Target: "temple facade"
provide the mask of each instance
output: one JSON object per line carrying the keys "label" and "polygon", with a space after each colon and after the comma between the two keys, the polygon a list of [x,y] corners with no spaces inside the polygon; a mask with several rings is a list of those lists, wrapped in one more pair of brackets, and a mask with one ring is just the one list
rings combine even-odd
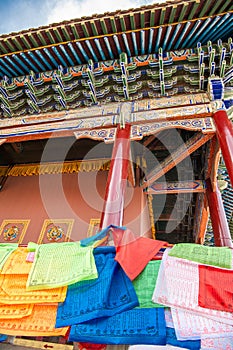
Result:
{"label": "temple facade", "polygon": [[[110,225],[125,226],[139,236],[161,240],[173,244],[181,242],[203,244],[209,217],[212,223],[215,246],[233,246],[228,223],[232,226],[232,198],[228,198],[226,212],[224,208],[227,196],[232,196],[233,176],[233,51],[232,31],[233,5],[231,0],[189,0],[150,5],[128,10],[85,17],[0,36],[0,47],[0,243],[17,243],[24,246],[31,242],[39,243],[70,242],[77,241],[91,236]],[[229,187],[224,192],[224,205],[218,186],[218,169],[221,154],[227,170]]]}

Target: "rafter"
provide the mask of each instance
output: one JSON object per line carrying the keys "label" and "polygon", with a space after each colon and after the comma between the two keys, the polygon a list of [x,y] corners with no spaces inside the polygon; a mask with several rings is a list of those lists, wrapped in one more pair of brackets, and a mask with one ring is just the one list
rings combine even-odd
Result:
{"label": "rafter", "polygon": [[149,186],[159,178],[162,176],[191,154],[195,151],[210,139],[212,138],[214,134],[208,134],[204,135],[201,133],[196,133],[196,134],[183,144],[179,147],[167,157],[147,175],[147,179],[148,180],[144,179],[144,183],[142,185],[143,189]]}

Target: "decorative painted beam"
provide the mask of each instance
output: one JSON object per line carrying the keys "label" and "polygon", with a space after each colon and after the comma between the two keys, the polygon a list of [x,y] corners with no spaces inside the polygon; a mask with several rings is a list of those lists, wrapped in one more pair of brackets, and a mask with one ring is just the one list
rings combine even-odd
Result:
{"label": "decorative painted beam", "polygon": [[70,65],[70,66],[74,66],[75,65],[73,61],[67,51],[63,45],[59,45],[59,47],[65,56],[68,61]]}
{"label": "decorative painted beam", "polygon": [[[151,54],[152,50],[152,46],[154,33],[154,29],[151,28],[149,32],[149,40],[148,49],[148,53]],[[136,52],[135,50],[135,55],[137,56]],[[136,36],[135,39],[136,41]]]}
{"label": "decorative painted beam", "polygon": [[165,8],[161,8],[160,17],[159,21],[159,25],[163,25],[164,24],[164,20],[166,11],[166,6]]}
{"label": "decorative painted beam", "polygon": [[52,35],[54,35],[52,31],[50,29],[46,29],[45,32],[50,42],[50,44],[52,44],[56,43],[56,38]]}
{"label": "decorative painted beam", "polygon": [[94,35],[94,36],[98,36],[99,34],[94,20],[91,20],[90,23],[92,30],[92,31]]}
{"label": "decorative painted beam", "polygon": [[59,66],[59,62],[58,64],[52,55],[47,48],[44,48],[43,50],[51,61],[55,67],[58,67]]}
{"label": "decorative painted beam", "polygon": [[194,180],[192,181],[185,181],[165,182],[157,182],[151,185],[146,189],[146,193],[155,195],[158,194],[164,194],[185,193],[201,193],[205,192],[205,183],[201,180]]}
{"label": "decorative painted beam", "polygon": [[71,24],[71,29],[73,33],[76,40],[80,38],[80,37],[76,28],[75,24]]}
{"label": "decorative painted beam", "polygon": [[204,135],[201,133],[197,133],[187,141],[184,144],[177,148],[177,150],[173,152],[156,167],[151,171],[147,174],[146,179],[144,179],[144,183],[142,185],[143,189],[149,186],[155,182],[155,181],[166,173],[187,157],[199,148],[205,143],[212,138],[214,134],[208,134]]}
{"label": "decorative painted beam", "polygon": [[102,17],[100,20],[101,27],[104,34],[107,34],[108,32],[107,27],[105,21],[104,17],[103,19]]}
{"label": "decorative painted beam", "polygon": [[79,57],[74,48],[72,43],[68,43],[68,47],[69,47],[76,60],[79,65],[81,65],[81,61]]}
{"label": "decorative painted beam", "polygon": [[191,22],[187,22],[185,25],[185,26],[182,31],[176,42],[175,46],[174,47],[175,50],[179,48],[180,45],[182,40],[191,24]]}
{"label": "decorative painted beam", "polygon": [[[14,53],[15,49],[13,45],[12,45],[10,41],[6,38],[2,41],[10,48],[10,51],[11,49]],[[2,44],[1,42],[1,49],[3,47],[3,49],[2,49],[4,53],[7,53],[8,52],[4,46]]]}
{"label": "decorative painted beam", "polygon": [[23,42],[27,49],[31,49],[32,48],[30,43],[26,37],[25,35],[20,35],[20,38],[22,42]]}
{"label": "decorative painted beam", "polygon": [[12,62],[11,58],[7,56],[5,58],[11,65],[12,66],[13,66],[16,71],[20,73],[19,74],[23,75],[26,73],[22,71],[19,66],[14,64],[14,62]]}
{"label": "decorative painted beam", "polygon": [[27,63],[30,68],[34,70],[34,72],[38,72],[39,71],[37,67],[30,61],[32,60],[28,60],[30,59],[26,57],[26,54],[22,53],[20,53],[20,55]]}
{"label": "decorative painted beam", "polygon": [[197,20],[193,27],[190,31],[183,43],[183,47],[190,46],[189,40],[191,39],[198,28],[200,26],[201,22],[199,19],[198,22]]}
{"label": "decorative painted beam", "polygon": [[59,34],[59,30],[56,26],[55,28],[54,26],[53,31],[55,34],[58,40],[58,41],[63,42],[63,39],[60,33]]}
{"label": "decorative painted beam", "polygon": [[57,48],[58,47],[52,47],[52,49],[54,52],[57,58],[59,59],[60,63],[61,64],[65,67],[67,67],[67,64],[60,53],[59,52]]}
{"label": "decorative painted beam", "polygon": [[103,50],[100,43],[99,39],[95,38],[97,39],[94,39],[95,44],[98,50],[103,61],[107,59],[106,58]]}
{"label": "decorative painted beam", "polygon": [[130,13],[130,19],[131,29],[134,30],[135,30],[136,27],[135,22],[135,18],[133,13]]}
{"label": "decorative painted beam", "polygon": [[67,41],[70,41],[71,39],[70,34],[69,34],[67,29],[66,29],[65,25],[63,25],[60,27],[63,34]]}
{"label": "decorative painted beam", "polygon": [[110,17],[110,20],[113,33],[117,33],[117,29],[115,19],[114,17]]}
{"label": "decorative painted beam", "polygon": [[114,58],[110,44],[108,37],[104,37],[104,41],[108,51],[109,55],[111,59],[115,59]]}
{"label": "decorative painted beam", "polygon": [[174,32],[170,40],[169,41],[168,48],[167,46],[167,51],[168,51],[170,50],[175,39],[180,29],[181,25],[179,22],[175,28]]}
{"label": "decorative painted beam", "polygon": [[43,46],[46,46],[47,45],[45,40],[41,31],[37,31],[36,33],[39,39]]}
{"label": "decorative painted beam", "polygon": [[90,35],[87,28],[86,24],[83,20],[81,23],[81,26],[85,36],[88,37],[90,37]]}
{"label": "decorative painted beam", "polygon": [[[188,17],[188,20],[192,20],[200,3],[200,0],[196,0],[193,4],[193,6],[191,11]],[[200,15],[199,17],[201,17]],[[208,2],[207,3],[208,5]]]}
{"label": "decorative painted beam", "polygon": [[121,28],[124,33],[126,30],[126,26],[125,22],[124,15],[121,15],[119,16]]}
{"label": "decorative painted beam", "polygon": [[47,68],[47,69],[52,70],[52,66],[50,65],[48,61],[44,56],[41,51],[37,50],[35,51],[36,53],[40,58],[43,62]]}
{"label": "decorative painted beam", "polygon": [[192,37],[191,41],[189,42],[189,46],[192,47],[192,45],[193,45],[197,42],[195,41],[199,41],[199,37],[200,35],[206,27],[208,24],[209,26],[209,24],[211,20],[211,18],[207,18],[204,22],[204,24],[202,21],[202,24],[200,28],[198,29],[197,33],[193,36]]}
{"label": "decorative painted beam", "polygon": [[24,49],[22,47],[18,40],[18,38],[17,38],[14,36],[11,38],[16,47],[17,47],[20,51]]}

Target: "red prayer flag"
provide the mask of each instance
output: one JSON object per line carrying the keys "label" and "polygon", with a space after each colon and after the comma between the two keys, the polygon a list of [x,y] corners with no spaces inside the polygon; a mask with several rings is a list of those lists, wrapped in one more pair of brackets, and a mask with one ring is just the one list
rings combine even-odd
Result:
{"label": "red prayer flag", "polygon": [[211,266],[199,265],[199,291],[198,302],[199,306],[206,308],[223,311],[229,312],[233,312],[233,270],[223,269]]}
{"label": "red prayer flag", "polygon": [[140,274],[147,264],[157,253],[163,246],[167,244],[166,242],[139,236],[135,236],[129,229],[123,230],[114,228],[112,231],[114,242],[116,249],[116,253],[115,260],[118,261],[121,266],[129,278],[133,280]]}

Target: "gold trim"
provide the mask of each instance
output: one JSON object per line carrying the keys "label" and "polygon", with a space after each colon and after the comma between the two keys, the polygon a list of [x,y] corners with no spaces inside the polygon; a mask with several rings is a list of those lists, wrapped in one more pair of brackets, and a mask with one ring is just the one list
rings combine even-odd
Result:
{"label": "gold trim", "polygon": [[99,159],[97,160],[92,160],[78,161],[59,163],[32,164],[28,164],[18,165],[13,166],[11,170],[9,171],[8,176],[27,176],[38,175],[51,174],[70,173],[87,172],[98,171],[102,170],[103,171],[109,170],[110,166],[110,159]]}
{"label": "gold trim", "polygon": [[[7,220],[3,220],[3,221],[0,228],[0,236],[1,236],[6,225],[11,224],[22,224],[23,226],[22,231],[17,242],[15,243],[21,244],[26,233],[28,226],[30,222],[30,220],[25,220],[9,219],[5,219]],[[13,241],[12,243],[14,243]]]}
{"label": "gold trim", "polygon": [[[89,225],[87,233],[87,237],[89,237],[93,236],[93,234],[97,233],[99,229],[100,221],[100,219],[92,219],[94,218],[90,219]],[[97,228],[97,232],[94,232],[94,229]]]}
{"label": "gold trim", "polygon": [[61,224],[63,223],[68,225],[67,228],[67,233],[66,231],[64,242],[69,242],[70,240],[71,233],[74,222],[74,219],[45,219],[43,225],[38,239],[37,244],[43,244],[43,239],[47,229],[48,225],[53,224]]}
{"label": "gold trim", "polygon": [[7,175],[8,167],[9,166],[0,166],[0,176],[6,176]]}
{"label": "gold trim", "polygon": [[147,197],[148,203],[149,214],[151,226],[152,238],[155,239],[156,239],[156,231],[154,221],[154,216],[152,203],[153,199],[153,197],[150,193]]}

